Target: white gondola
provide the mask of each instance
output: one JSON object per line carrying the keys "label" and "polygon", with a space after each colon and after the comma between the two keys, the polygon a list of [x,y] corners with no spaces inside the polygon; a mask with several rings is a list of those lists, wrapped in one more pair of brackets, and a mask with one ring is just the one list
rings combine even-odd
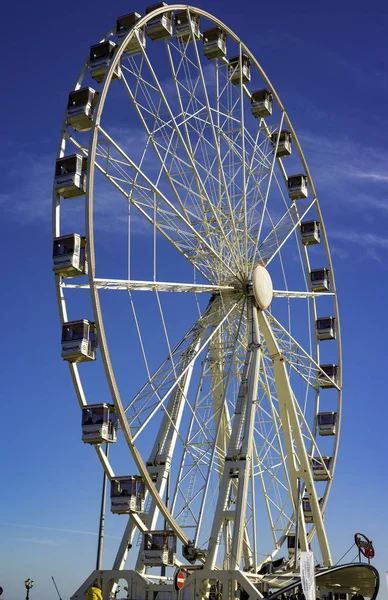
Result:
{"label": "white gondola", "polygon": [[300,226],[301,238],[303,244],[306,245],[320,244],[320,222],[315,220],[311,220],[313,221],[308,221],[302,222]]}
{"label": "white gondola", "polygon": [[85,195],[86,187],[86,179],[87,159],[79,154],[70,155],[56,160],[55,183],[55,188],[58,194],[67,199],[71,199]]}
{"label": "white gondola", "polygon": [[335,435],[336,431],[337,417],[337,412],[322,412],[317,414],[317,423],[318,427],[319,435],[326,436]]}
{"label": "white gondola", "polygon": [[82,409],[82,441],[86,443],[93,444],[113,443],[117,441],[117,434],[118,418],[114,410],[114,405],[102,403],[84,406]]}
{"label": "white gondola", "polygon": [[318,385],[322,388],[334,388],[338,383],[338,366],[334,364],[323,364],[319,366],[323,372],[318,373]]}
{"label": "white gondola", "polygon": [[[296,537],[294,533],[291,533],[287,535],[287,542],[288,556],[289,560],[291,560],[295,557],[295,553]],[[298,546],[300,549],[300,545],[298,542]]]}
{"label": "white gondola", "polygon": [[272,115],[273,100],[271,92],[267,89],[262,89],[256,91],[252,93],[251,98],[251,109],[252,115],[256,118],[261,118],[268,117]]}
{"label": "white gondola", "polygon": [[315,269],[310,272],[310,279],[312,291],[321,292],[325,292],[330,290],[329,269],[325,268],[320,269]]}
{"label": "white gondola", "polygon": [[[117,45],[112,40],[107,40],[98,44],[91,46],[90,51],[90,74],[98,83],[102,82],[109,67]],[[120,78],[121,71],[119,66],[117,66],[112,76],[112,81]]]}
{"label": "white gondola", "polygon": [[[137,22],[141,17],[140,13],[133,12],[132,13],[121,16],[117,19],[116,28],[117,41],[120,43],[125,39],[130,30]],[[128,42],[125,48],[125,52],[127,53],[140,51],[146,44],[144,29],[136,29],[130,42]]]}
{"label": "white gondola", "polygon": [[[173,32],[172,13],[171,11],[167,11],[150,19],[147,23],[146,27],[147,35],[154,41],[167,38],[171,36]],[[146,7],[146,14],[150,14],[155,10],[164,7],[168,6],[166,2],[160,2]]]}
{"label": "white gondola", "polygon": [[326,457],[322,457],[322,461],[318,458],[312,458],[312,468],[314,481],[326,481],[330,479],[330,469],[332,461],[332,457]]}
{"label": "white gondola", "polygon": [[[291,143],[292,138],[291,133],[287,130],[281,130],[276,154],[277,157],[283,157],[290,156],[292,152],[292,141]],[[275,149],[278,137],[278,131],[274,131],[271,136],[271,143]]]}
{"label": "white gondola", "polygon": [[[304,516],[305,523],[312,523],[314,522],[312,509],[311,506],[308,496],[302,498],[302,508]],[[320,506],[321,507],[323,499],[319,497],[318,501]]]}
{"label": "white gondola", "polygon": [[206,30],[203,33],[203,37],[204,53],[207,58],[210,59],[222,58],[226,56],[226,32],[217,26]]}
{"label": "white gondola", "polygon": [[291,200],[295,200],[304,199],[308,197],[307,176],[303,174],[296,174],[288,177],[288,195]]}
{"label": "white gondola", "polygon": [[98,344],[95,324],[87,320],[81,320],[64,323],[62,329],[62,358],[67,361],[73,363],[79,362],[94,361],[96,357],[96,352]]}
{"label": "white gondola", "polygon": [[229,59],[229,72],[230,80],[233,85],[238,85],[241,79],[242,83],[245,84],[249,82],[251,78],[250,64],[250,60],[248,56],[242,53],[241,58],[241,64],[240,61],[240,56],[235,56]]}
{"label": "white gondola", "polygon": [[111,512],[117,514],[139,513],[144,511],[145,491],[145,485],[141,476],[124,476],[120,477],[116,477],[111,480]]}
{"label": "white gondola", "polygon": [[145,565],[152,566],[174,566],[176,559],[176,546],[177,540],[176,535],[174,532],[166,530],[161,530],[157,531],[150,531],[144,534],[143,541],[143,561]]}
{"label": "white gondola", "polygon": [[53,246],[53,269],[56,274],[65,277],[72,277],[84,275],[88,272],[85,248],[86,241],[84,237],[75,233],[73,234],[59,237],[54,239]]}
{"label": "white gondola", "polygon": [[69,95],[66,117],[67,123],[75,130],[81,132],[89,131],[92,127],[92,116],[94,108],[98,98],[98,94],[92,87],[87,87],[71,92]]}
{"label": "white gondola", "polygon": [[316,320],[316,326],[317,336],[318,340],[332,340],[336,339],[336,321],[335,317],[321,317]]}
{"label": "white gondola", "polygon": [[196,14],[190,12],[190,18],[188,15],[187,10],[176,12],[175,17],[175,29],[176,35],[180,42],[185,43],[192,41],[194,35],[194,39],[200,39],[200,16]]}

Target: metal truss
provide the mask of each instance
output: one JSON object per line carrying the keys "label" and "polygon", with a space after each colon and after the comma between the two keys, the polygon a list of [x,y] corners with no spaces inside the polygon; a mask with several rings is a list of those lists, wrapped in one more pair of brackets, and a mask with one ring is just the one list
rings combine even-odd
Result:
{"label": "metal truss", "polygon": [[[241,68],[244,55],[250,59],[251,81],[233,81],[228,57],[208,61],[203,54],[203,43],[192,34],[184,43],[176,35],[128,53],[123,49],[151,17],[143,16],[118,46],[101,85],[89,136],[72,130],[65,117],[57,157],[78,153],[88,159],[85,221],[71,203],[53,193],[53,239],[69,226],[86,237],[88,275],[79,278],[55,277],[61,323],[68,321],[79,305],[85,311],[87,291],[99,335],[101,361],[86,368],[69,365],[80,407],[96,402],[92,369],[100,369],[120,421],[119,440],[108,458],[100,445],[94,446],[102,466],[111,480],[117,472],[116,463],[144,477],[147,493],[145,514],[130,513],[112,568],[122,570],[130,559],[139,575],[153,579],[156,570],[144,565],[140,544],[142,534],[153,529],[171,529],[184,546],[195,549],[194,561],[206,570],[238,573],[235,578],[254,597],[262,597],[252,582],[262,564],[280,553],[288,559],[287,536],[295,533],[298,512],[300,548],[306,550],[316,532],[323,565],[331,566],[331,555],[322,519],[334,474],[339,439],[341,410],[341,344],[335,282],[327,238],[314,184],[297,137],[286,112],[269,79],[248,49],[230,29],[203,10],[176,4],[168,8],[197,14],[209,26],[221,26]],[[300,223],[313,219],[320,222],[321,242],[313,264],[330,269],[330,291],[316,292],[310,286],[311,248],[301,243]],[[282,129],[290,131],[293,142],[293,170],[307,175],[309,198],[290,201],[287,189],[287,159],[277,156]],[[317,317],[330,314],[336,318],[337,338],[331,343],[331,361],[340,367],[335,382],[321,369],[321,347],[314,328]],[[252,273],[257,263],[267,267],[274,283],[273,302],[267,310],[258,310],[252,296]],[[253,119],[250,104],[253,90],[267,88],[273,96],[272,117]],[[316,419],[320,410],[336,411],[338,419],[335,435],[321,439]],[[314,481],[312,458],[323,461],[324,455],[333,458],[321,481]],[[306,519],[301,508],[303,494],[308,494],[313,519]],[[89,66],[86,62],[74,89],[88,85]],[[180,549],[175,558],[175,567],[189,562]],[[114,258],[107,259],[109,243],[115,248]],[[320,391],[322,380],[331,386],[330,391]],[[113,82],[112,75],[119,66],[121,76]],[[161,7],[152,13],[154,18],[166,10]],[[112,39],[114,29],[103,39]]]}

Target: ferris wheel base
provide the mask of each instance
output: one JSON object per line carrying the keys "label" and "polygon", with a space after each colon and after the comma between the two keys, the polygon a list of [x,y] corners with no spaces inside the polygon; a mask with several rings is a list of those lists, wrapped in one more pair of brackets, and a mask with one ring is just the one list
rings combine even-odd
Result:
{"label": "ferris wheel base", "polygon": [[[126,582],[121,588],[120,600],[234,600],[238,597],[242,600],[258,600],[265,598],[286,600],[301,597],[297,592],[301,592],[300,571],[283,571],[269,575],[262,576],[237,570],[207,570],[198,566],[197,568],[190,567],[183,589],[177,592],[172,577],[164,577],[156,575],[141,574],[134,570],[94,570],[71,598],[71,600],[84,600],[88,588],[97,580],[101,581],[103,599],[116,598],[115,589],[117,582]],[[316,598],[340,598],[339,594],[347,594],[343,598],[350,600],[355,596],[375,600],[379,589],[379,574],[372,565],[360,562],[342,565],[330,568],[317,568],[315,575],[316,579]]]}

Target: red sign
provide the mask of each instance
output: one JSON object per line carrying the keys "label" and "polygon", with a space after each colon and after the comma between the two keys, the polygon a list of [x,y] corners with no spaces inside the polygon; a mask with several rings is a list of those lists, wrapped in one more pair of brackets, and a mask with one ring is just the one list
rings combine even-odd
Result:
{"label": "red sign", "polygon": [[179,570],[176,574],[174,580],[175,589],[178,591],[182,589],[184,586],[186,577],[185,576],[184,572],[181,570]]}
{"label": "red sign", "polygon": [[355,539],[355,543],[358,548],[363,555],[367,558],[370,559],[374,558],[375,554],[374,548],[372,542],[365,535],[360,533],[356,533],[354,539]]}

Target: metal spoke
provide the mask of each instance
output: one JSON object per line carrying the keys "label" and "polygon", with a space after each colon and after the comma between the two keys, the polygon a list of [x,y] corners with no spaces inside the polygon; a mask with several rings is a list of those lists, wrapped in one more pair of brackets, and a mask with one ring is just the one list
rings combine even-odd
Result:
{"label": "metal spoke", "polygon": [[324,372],[316,362],[279,322],[272,314],[266,311],[267,317],[282,354],[283,359],[288,363],[297,374],[301,377],[312,387],[316,390],[318,377],[328,382],[338,389],[338,384]]}
{"label": "metal spoke", "polygon": [[[175,377],[174,366],[170,364],[169,357],[163,365],[164,369],[160,368],[145,387],[136,396],[127,407],[126,413],[129,409],[138,423],[136,432],[133,436],[134,441],[161,407],[171,393],[179,383],[182,378],[217,332],[224,322],[238,305],[239,301],[234,301],[227,311],[225,315],[219,313],[219,321],[213,330],[209,330],[209,334],[196,353],[192,356],[190,361],[178,377]],[[188,341],[198,331],[198,325],[195,325],[173,352],[175,359],[175,364],[178,364],[178,355],[181,362],[184,351],[187,346]],[[214,316],[214,310],[205,315],[205,321],[201,319],[199,325],[203,328],[206,322],[212,324]],[[142,419],[139,417],[146,411],[146,416]],[[153,400],[155,395],[157,400]]]}

